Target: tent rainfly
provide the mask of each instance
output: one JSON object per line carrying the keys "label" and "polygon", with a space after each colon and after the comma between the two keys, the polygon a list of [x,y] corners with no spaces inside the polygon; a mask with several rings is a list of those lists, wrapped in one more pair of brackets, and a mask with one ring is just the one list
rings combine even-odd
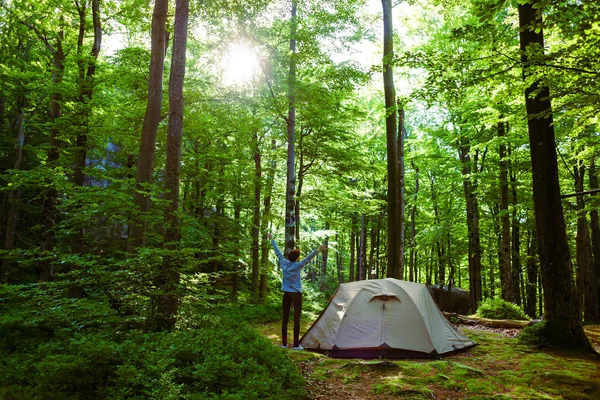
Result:
{"label": "tent rainfly", "polygon": [[425,285],[391,278],[383,279],[359,281],[341,284],[322,313],[300,340],[301,346],[310,350],[328,352],[332,358],[438,358],[442,355],[476,345],[476,343],[455,329],[445,318],[434,301]]}

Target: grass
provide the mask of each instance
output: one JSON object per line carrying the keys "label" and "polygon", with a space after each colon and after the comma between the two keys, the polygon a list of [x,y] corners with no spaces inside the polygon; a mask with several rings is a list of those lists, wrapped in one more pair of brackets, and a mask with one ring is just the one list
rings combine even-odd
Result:
{"label": "grass", "polygon": [[[332,359],[316,353],[290,351],[290,357],[300,365],[311,383],[309,391],[314,398],[397,399],[572,399],[591,400],[600,399],[600,358],[584,354],[555,350],[541,350],[521,344],[516,340],[493,331],[484,331],[471,328],[463,328],[464,333],[480,344],[466,352],[431,361],[419,360],[373,361]],[[256,327],[259,331],[278,344],[280,325],[276,323]],[[588,326],[585,331],[596,346],[600,343],[600,326]],[[305,319],[301,329],[302,333],[310,327],[310,322]],[[327,393],[319,392],[323,388],[329,388]]]}

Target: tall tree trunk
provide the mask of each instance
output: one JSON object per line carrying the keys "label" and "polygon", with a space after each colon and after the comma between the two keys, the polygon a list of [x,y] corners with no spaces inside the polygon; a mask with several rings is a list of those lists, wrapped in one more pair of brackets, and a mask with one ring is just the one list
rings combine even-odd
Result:
{"label": "tall tree trunk", "polygon": [[296,179],[294,170],[295,164],[295,124],[296,120],[295,99],[296,73],[296,36],[297,22],[296,18],[297,10],[297,0],[292,0],[291,16],[290,21],[290,64],[288,78],[288,102],[287,133],[287,162],[286,195],[285,230],[285,255],[295,247],[295,226],[296,228],[295,213]]}
{"label": "tall tree trunk", "polygon": [[[583,196],[577,196],[577,220],[576,251],[577,273],[576,277],[577,287],[580,302],[583,306],[583,311],[584,321],[589,322],[595,322],[599,320],[598,309],[598,288],[596,284],[597,281],[593,263],[593,252],[587,220],[586,204]],[[579,161],[574,170],[576,192],[583,192],[584,186],[585,166]]]}
{"label": "tall tree trunk", "polygon": [[[60,87],[63,80],[65,55],[62,44],[63,44],[64,32],[60,31],[57,36],[56,45],[53,52],[53,65],[52,84],[53,90],[50,96],[50,109],[49,114],[50,120],[49,137],[50,145],[47,158],[47,165],[51,168],[55,168],[59,158],[59,148],[60,142],[58,138],[58,125],[62,112],[62,91]],[[45,191],[43,197],[41,232],[41,249],[42,253],[52,253],[55,245],[55,230],[57,214],[56,209],[58,193],[52,182]],[[51,280],[54,276],[53,266],[48,254],[44,254],[36,267],[38,282],[46,282]]]}
{"label": "tall tree trunk", "polygon": [[[10,190],[7,196],[7,211],[4,234],[3,248],[6,252],[14,249],[14,240],[19,218],[20,200],[21,190]],[[17,102],[19,111],[15,128],[16,132],[15,154],[16,152],[15,161],[13,167],[14,170],[21,170],[24,159],[23,149],[25,138],[25,120],[26,92],[24,88]],[[10,259],[8,255],[2,256],[2,264],[0,272],[0,283],[7,283],[9,279]]]}
{"label": "tall tree trunk", "polygon": [[[276,167],[276,160],[271,160],[266,179],[263,202],[263,212],[261,226],[262,235],[261,240],[262,244],[261,253],[259,301],[263,301],[266,297],[267,289],[267,274],[269,270],[269,265],[268,261],[270,246],[268,239],[268,227],[271,215],[271,200],[274,183],[274,178]],[[276,144],[274,139],[271,144],[274,150]]]}
{"label": "tall tree trunk", "polygon": [[[544,299],[547,323],[544,334],[549,343],[558,347],[590,350],[591,346],[583,330],[580,319],[580,307],[574,287],[564,216],[560,196],[556,147],[549,88],[537,79],[525,89],[525,96],[528,124],[533,185],[533,194],[538,246],[544,289]],[[537,52],[544,49],[542,22],[542,8],[539,0],[533,0],[526,4],[518,4],[520,44],[524,79],[531,75],[530,69],[535,67],[535,60],[530,59],[528,51],[533,49]]]}
{"label": "tall tree trunk", "polygon": [[132,253],[137,247],[145,246],[147,225],[146,214],[150,207],[150,201],[149,186],[152,182],[152,178],[156,143],[156,136],[161,118],[161,112],[163,85],[163,76],[167,37],[166,26],[166,21],[168,9],[168,0],[155,0],[152,21],[151,44],[151,55],[148,82],[148,98],[142,130],[137,164],[136,187],[134,196],[135,212],[130,219],[129,230],[128,251]]}
{"label": "tall tree trunk", "polygon": [[[87,139],[89,128],[89,122],[91,111],[90,103],[93,93],[97,59],[101,48],[102,34],[100,14],[99,0],[92,0],[92,15],[94,35],[94,41],[91,50],[89,60],[84,59],[83,52],[83,43],[86,30],[86,2],[77,3],[79,15],[79,32],[77,45],[78,65],[78,74],[79,94],[78,101],[82,109],[81,114],[81,120],[78,127],[78,132],[76,140],[76,148],[74,154],[74,163],[73,182],[77,187],[81,188],[85,186],[85,175],[83,171],[86,165],[87,153]],[[75,233],[71,241],[71,246],[73,254],[82,254],[84,251],[84,227],[76,227]],[[69,284],[69,292],[68,294],[70,298],[81,298],[84,294],[82,286],[75,283]],[[80,268],[77,264],[73,268]]]}
{"label": "tall tree trunk", "polygon": [[[521,240],[520,235],[520,222],[517,213],[518,204],[516,175],[512,167],[512,164],[509,157],[508,166],[511,190],[511,205],[512,209],[511,222],[512,227],[511,231],[512,239],[512,245],[511,249],[512,255],[512,261],[511,265],[513,290],[517,295],[516,302],[517,305],[521,305],[521,299],[525,297],[525,292],[521,293],[521,289],[523,289],[523,285],[521,285],[521,281],[523,274],[521,273],[522,265],[521,267],[520,244]],[[509,145],[508,150],[508,155],[511,156],[511,149]]]}
{"label": "tall tree trunk", "polygon": [[373,279],[373,272],[375,269],[375,253],[377,233],[380,228],[380,221],[381,223],[380,214],[371,216],[371,226],[369,235],[370,239],[369,259],[367,267],[368,269],[368,273],[367,275],[368,279]]}
{"label": "tall tree trunk", "polygon": [[365,280],[366,274],[365,275],[366,270],[365,266],[366,256],[366,237],[365,216],[362,212],[360,219],[361,223],[359,240],[358,253],[358,257],[357,280]]}
{"label": "tall tree trunk", "polygon": [[[599,292],[598,295],[598,307],[600,310],[600,226],[598,214],[598,210],[600,206],[599,197],[597,193],[596,193],[591,196],[590,201],[592,205],[590,213],[591,237],[592,243],[594,266],[594,271],[596,278],[596,282],[594,284]],[[599,188],[598,179],[595,163],[593,161],[589,169],[589,182],[591,190]]]}
{"label": "tall tree trunk", "polygon": [[336,241],[338,244],[338,248],[336,252],[336,265],[337,279],[338,285],[342,283],[343,283],[343,275],[342,271],[343,265],[343,253],[341,247],[341,245],[343,241],[343,236],[340,236],[337,232],[336,234]]}
{"label": "tall tree trunk", "polygon": [[514,291],[514,285],[512,281],[510,249],[511,238],[510,233],[509,199],[508,167],[506,146],[504,139],[506,135],[504,122],[498,122],[497,127],[498,137],[500,141],[499,150],[499,155],[500,159],[499,163],[500,169],[499,177],[500,189],[500,205],[501,235],[500,268],[501,274],[500,273],[502,288],[502,299],[516,304],[516,294]]}
{"label": "tall tree trunk", "polygon": [[256,130],[252,136],[255,166],[254,187],[254,202],[251,235],[252,243],[251,248],[252,268],[251,291],[255,299],[258,299],[259,295],[259,261],[259,244],[260,222],[261,181],[262,180],[261,159],[258,136],[258,132]]}
{"label": "tall tree trunk", "polygon": [[405,233],[404,225],[405,203],[405,168],[404,157],[406,130],[405,127],[405,113],[404,109],[398,101],[398,121],[397,144],[397,163],[398,185],[397,189],[398,193],[397,204],[397,247],[398,249],[396,255],[396,277],[403,280],[404,272]]}
{"label": "tall tree trunk", "polygon": [[354,267],[355,261],[355,224],[356,226],[355,220],[355,216],[353,215],[351,222],[350,246],[349,275],[349,282],[351,282],[355,281],[355,277],[354,273],[355,269]]}
{"label": "tall tree trunk", "polygon": [[479,213],[475,187],[472,176],[472,171],[477,171],[476,161],[478,156],[476,156],[472,167],[470,157],[470,146],[468,140],[463,137],[460,140],[459,155],[462,163],[463,187],[466,201],[467,215],[468,243],[469,284],[470,288],[471,307],[474,312],[477,308],[479,303],[482,299],[482,280],[481,273],[482,269],[481,262],[481,250],[479,230]]}
{"label": "tall tree trunk", "polygon": [[[326,288],[327,274],[327,265],[329,246],[329,239],[328,235],[325,239],[324,244],[326,246],[326,250],[322,252],[321,266],[320,273],[320,287],[322,291]],[[329,221],[326,221],[325,226],[325,230],[330,230],[330,225]]]}
{"label": "tall tree trunk", "polygon": [[392,0],[382,0],[383,14],[383,76],[386,114],[387,169],[388,175],[388,193],[387,198],[388,220],[388,256],[387,277],[396,278],[399,267],[397,264],[398,256],[398,228],[397,224],[398,220],[398,214],[397,165],[398,159],[397,136],[397,125],[395,95],[395,90],[393,76],[393,60],[394,56],[393,49]]}
{"label": "tall tree trunk", "polygon": [[527,258],[527,277],[526,302],[525,313],[532,318],[536,318],[536,301],[538,268],[536,234],[534,229],[529,236],[529,240]]}
{"label": "tall tree trunk", "polygon": [[417,166],[412,162],[410,162],[415,172],[415,188],[413,196],[413,202],[410,219],[411,219],[411,238],[410,242],[409,265],[409,281],[415,282],[416,274],[415,268],[416,266],[415,253],[416,241],[415,243],[416,231],[416,226],[415,222],[417,207],[417,200],[419,188],[419,170]]}
{"label": "tall tree trunk", "polygon": [[181,149],[184,113],[184,105],[183,88],[185,73],[186,49],[189,8],[189,0],[176,0],[172,57],[169,85],[169,111],[165,174],[165,198],[168,202],[164,214],[165,229],[164,234],[164,247],[171,252],[164,257],[155,284],[161,293],[157,297],[157,307],[154,325],[156,330],[172,330],[175,326],[180,296],[177,291],[180,282],[179,259],[173,254],[180,247],[180,234],[181,222],[178,215],[180,195],[180,177]]}

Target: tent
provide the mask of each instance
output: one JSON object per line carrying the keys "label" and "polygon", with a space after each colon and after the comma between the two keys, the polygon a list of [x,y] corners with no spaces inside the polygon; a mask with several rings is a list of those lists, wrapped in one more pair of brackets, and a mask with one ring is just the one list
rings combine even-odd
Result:
{"label": "tent", "polygon": [[425,285],[390,278],[385,279],[369,280],[341,284],[322,313],[300,340],[301,344],[305,349],[324,352],[335,358],[438,358],[442,355],[476,345],[476,343],[461,333],[450,324],[440,311]]}

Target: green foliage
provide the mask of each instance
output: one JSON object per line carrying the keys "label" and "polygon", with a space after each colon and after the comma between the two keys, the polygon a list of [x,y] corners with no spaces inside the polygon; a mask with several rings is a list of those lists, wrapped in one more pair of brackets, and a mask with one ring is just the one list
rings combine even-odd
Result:
{"label": "green foliage", "polygon": [[549,344],[544,337],[544,332],[546,327],[546,323],[547,322],[543,321],[538,323],[524,327],[520,334],[516,337],[521,343],[539,348],[547,347]]}
{"label": "green foliage", "polygon": [[147,333],[139,330],[127,329],[127,320],[119,317],[105,304],[87,299],[70,300],[63,298],[60,285],[49,285],[43,289],[34,284],[27,287],[4,285],[0,290],[0,398],[25,399],[145,399],[149,398],[172,399],[209,399],[213,398],[234,399],[295,399],[304,397],[303,380],[298,370],[285,353],[252,329],[244,320],[268,319],[268,315],[274,311],[273,306],[229,307],[230,313],[212,314],[197,312],[194,328],[172,332]]}
{"label": "green foliage", "polygon": [[501,299],[487,299],[482,302],[477,310],[476,314],[478,317],[492,319],[501,319],[524,320],[528,320],[529,318],[519,306]]}

